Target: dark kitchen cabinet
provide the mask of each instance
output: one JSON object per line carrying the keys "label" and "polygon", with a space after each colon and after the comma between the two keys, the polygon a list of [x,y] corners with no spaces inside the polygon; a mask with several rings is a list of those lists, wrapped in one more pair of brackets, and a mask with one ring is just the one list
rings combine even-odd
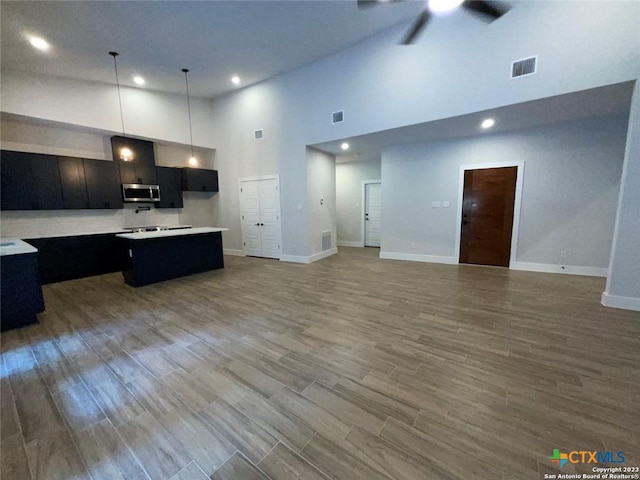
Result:
{"label": "dark kitchen cabinet", "polygon": [[95,209],[119,209],[123,208],[123,202],[120,181],[115,163],[111,161],[95,160],[84,159],[83,163],[86,182],[87,195],[88,199],[86,208]]}
{"label": "dark kitchen cabinet", "polygon": [[2,157],[0,161],[2,196],[2,210],[52,210],[64,208],[60,176],[58,168],[58,160],[57,156],[30,153],[2,151]]}
{"label": "dark kitchen cabinet", "polygon": [[85,177],[85,171],[83,163],[83,159],[72,157],[59,157],[58,162],[61,184],[64,208],[69,209],[82,209],[87,208],[88,204],[87,187]]}
{"label": "dark kitchen cabinet", "polygon": [[[118,136],[112,136],[111,141],[114,161],[118,169],[121,183],[126,184],[140,184],[153,185],[157,184],[154,149],[153,142]],[[119,154],[120,150],[125,147],[128,148],[133,152],[133,159],[126,162],[120,159]]]}
{"label": "dark kitchen cabinet", "polygon": [[191,168],[181,168],[182,180],[182,191],[218,192],[218,172],[214,170]]}
{"label": "dark kitchen cabinet", "polygon": [[5,255],[0,258],[0,279],[2,286],[0,290],[0,330],[3,331],[37,322],[37,313],[44,311],[44,302],[38,269],[37,253],[25,253],[27,254]]}
{"label": "dark kitchen cabinet", "polygon": [[155,208],[183,208],[183,201],[181,183],[181,168],[165,167],[156,167],[157,180],[160,188],[160,202],[155,203]]}
{"label": "dark kitchen cabinet", "polygon": [[123,271],[127,263],[127,252],[124,244],[113,234],[99,234],[95,235],[87,235],[30,239],[24,240],[37,248],[39,273],[42,284],[52,283],[114,272]]}

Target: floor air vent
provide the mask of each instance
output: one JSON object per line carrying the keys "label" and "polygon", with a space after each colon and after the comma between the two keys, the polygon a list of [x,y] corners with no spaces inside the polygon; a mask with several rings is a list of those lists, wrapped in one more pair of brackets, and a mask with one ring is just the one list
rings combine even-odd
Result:
{"label": "floor air vent", "polygon": [[322,251],[330,250],[332,247],[332,231],[323,231],[322,234]]}
{"label": "floor air vent", "polygon": [[537,73],[537,64],[538,56],[534,56],[527,58],[523,59],[512,62],[511,71],[511,77],[512,79],[530,75]]}

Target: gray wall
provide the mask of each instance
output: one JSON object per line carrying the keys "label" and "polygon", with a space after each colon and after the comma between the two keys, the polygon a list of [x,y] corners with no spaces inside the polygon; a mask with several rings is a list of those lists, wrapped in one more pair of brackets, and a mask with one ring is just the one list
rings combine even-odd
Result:
{"label": "gray wall", "polygon": [[629,133],[627,139],[625,158],[615,232],[615,244],[612,250],[609,275],[606,290],[603,296],[603,304],[612,306],[640,310],[640,169],[640,84],[636,82],[629,121]]}
{"label": "gray wall", "polygon": [[368,161],[358,161],[336,164],[336,198],[337,220],[337,236],[338,244],[353,246],[362,246],[363,238],[362,193],[362,180],[379,180],[381,176],[381,161],[379,157]]}
{"label": "gray wall", "polygon": [[336,171],[335,156],[326,153],[312,148],[307,148],[307,160],[309,220],[309,239],[312,255],[322,252],[322,232],[331,230],[332,246],[336,247]]}
{"label": "gray wall", "polygon": [[[455,252],[460,166],[498,162],[524,161],[524,174],[517,261],[545,265],[567,265],[596,268],[581,273],[605,274],[609,259],[625,145],[628,118],[624,115],[579,121],[497,135],[489,135],[460,140],[389,148],[382,155],[383,225],[381,254],[396,253],[441,257],[455,261]],[[450,208],[432,208],[432,201],[450,202]],[[567,251],[567,259],[559,258],[562,251]]]}

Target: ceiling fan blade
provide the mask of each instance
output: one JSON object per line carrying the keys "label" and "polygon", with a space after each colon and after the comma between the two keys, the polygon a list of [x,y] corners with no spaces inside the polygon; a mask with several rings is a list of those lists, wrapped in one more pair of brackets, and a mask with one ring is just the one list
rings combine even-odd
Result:
{"label": "ceiling fan blade", "polygon": [[357,0],[357,8],[359,9],[368,8],[376,6],[380,3],[379,0]]}
{"label": "ceiling fan blade", "polygon": [[490,18],[490,21],[496,20],[506,13],[509,9],[497,2],[491,2],[479,0],[467,0],[462,5],[462,7],[474,13],[480,14]]}
{"label": "ceiling fan blade", "polygon": [[411,44],[423,29],[429,21],[431,17],[430,11],[424,10],[418,17],[410,29],[400,43],[404,45]]}

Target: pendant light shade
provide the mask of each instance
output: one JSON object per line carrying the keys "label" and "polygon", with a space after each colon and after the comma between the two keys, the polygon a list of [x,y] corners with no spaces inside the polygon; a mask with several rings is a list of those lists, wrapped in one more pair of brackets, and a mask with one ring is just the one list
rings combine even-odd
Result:
{"label": "pendant light shade", "polygon": [[[119,104],[119,108],[121,120],[123,137],[126,137],[124,124],[122,104],[118,72],[117,65],[117,57],[120,53],[113,51],[108,53],[113,57],[115,74],[117,86]],[[126,162],[131,161],[135,158],[132,150],[127,147],[122,147],[119,152],[119,157],[121,160]]]}
{"label": "pendant light shade", "polygon": [[198,161],[194,154],[193,146],[192,127],[191,115],[190,104],[190,100],[188,79],[188,75],[189,69],[183,68],[182,71],[185,75],[185,79],[187,99],[188,113],[189,125],[190,139],[191,155],[188,161],[189,165],[194,166],[198,166]]}

